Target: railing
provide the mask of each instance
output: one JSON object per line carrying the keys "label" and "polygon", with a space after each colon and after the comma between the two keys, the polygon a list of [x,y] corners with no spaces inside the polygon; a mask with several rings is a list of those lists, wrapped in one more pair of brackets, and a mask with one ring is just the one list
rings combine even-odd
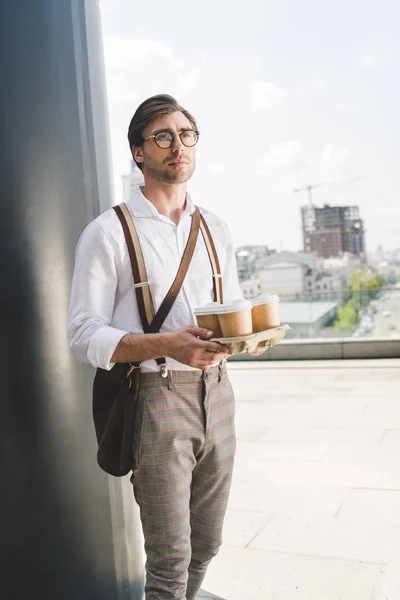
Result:
{"label": "railing", "polygon": [[325,292],[293,296],[280,295],[281,305],[281,322],[289,324],[291,328],[282,342],[258,357],[251,357],[247,355],[237,355],[230,358],[234,361],[292,360],[376,358],[400,358],[400,288],[393,287],[373,291],[364,289],[356,292]]}
{"label": "railing", "polygon": [[400,339],[400,288],[393,287],[379,290],[362,289],[352,292],[347,291],[339,292],[322,291],[322,292],[291,296],[281,295],[281,322],[290,324],[291,329],[287,335],[287,340],[300,339],[321,339],[342,338],[362,339],[375,338]]}

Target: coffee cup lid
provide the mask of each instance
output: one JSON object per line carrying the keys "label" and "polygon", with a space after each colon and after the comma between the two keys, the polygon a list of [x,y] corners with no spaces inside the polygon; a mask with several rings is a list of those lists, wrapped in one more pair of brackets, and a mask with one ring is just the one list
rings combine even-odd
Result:
{"label": "coffee cup lid", "polygon": [[279,298],[277,295],[263,294],[251,300],[252,306],[256,306],[259,305],[272,303],[277,302],[279,302]]}
{"label": "coffee cup lid", "polygon": [[195,315],[216,314],[219,310],[219,309],[222,305],[217,302],[211,302],[202,307],[195,308],[194,313]]}
{"label": "coffee cup lid", "polygon": [[243,298],[240,298],[228,304],[221,305],[217,312],[220,314],[224,314],[246,310],[251,309],[252,305],[250,301]]}

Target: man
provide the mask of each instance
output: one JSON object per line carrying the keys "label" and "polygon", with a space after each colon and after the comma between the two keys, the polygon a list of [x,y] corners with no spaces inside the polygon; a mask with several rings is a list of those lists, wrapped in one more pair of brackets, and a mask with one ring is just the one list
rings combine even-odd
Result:
{"label": "man", "polygon": [[[111,208],[88,225],[78,243],[70,306],[68,333],[70,347],[78,359],[104,369],[111,369],[114,364],[141,361],[141,383],[136,417],[131,481],[140,510],[146,549],[146,600],[194,600],[209,564],[220,548],[222,527],[229,494],[235,449],[234,414],[234,397],[226,371],[227,348],[209,340],[214,333],[195,326],[194,309],[213,300],[213,282],[211,266],[203,238],[199,235],[193,258],[181,290],[159,333],[144,335],[137,306],[128,251],[121,224]],[[195,206],[187,191],[187,183],[196,168],[195,148],[199,135],[194,117],[168,95],[159,95],[148,99],[139,106],[130,123],[128,136],[131,152],[144,177],[144,187],[136,189],[128,204],[141,244],[156,312],[176,275],[188,236]],[[226,224],[213,213],[201,208],[215,244],[221,266],[225,303],[241,297],[236,270],[234,247]],[[169,377],[162,378],[155,358],[166,357]]]}

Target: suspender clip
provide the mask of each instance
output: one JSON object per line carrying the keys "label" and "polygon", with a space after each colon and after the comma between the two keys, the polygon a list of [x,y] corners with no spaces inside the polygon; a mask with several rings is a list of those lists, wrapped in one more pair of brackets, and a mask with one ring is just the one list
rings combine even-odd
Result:
{"label": "suspender clip", "polygon": [[161,365],[160,364],[160,369],[161,375],[163,378],[167,378],[168,376],[168,368],[166,363],[165,363]]}
{"label": "suspender clip", "polygon": [[148,281],[144,281],[146,282],[143,282],[135,284],[134,285],[135,288],[139,288],[144,287],[149,285]]}

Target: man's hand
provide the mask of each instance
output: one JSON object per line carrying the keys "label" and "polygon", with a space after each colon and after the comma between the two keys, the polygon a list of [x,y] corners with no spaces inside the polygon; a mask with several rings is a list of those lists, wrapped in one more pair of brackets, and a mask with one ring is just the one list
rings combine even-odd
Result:
{"label": "man's hand", "polygon": [[213,332],[206,329],[194,326],[188,326],[166,334],[165,347],[165,355],[178,361],[183,364],[203,370],[207,370],[211,366],[228,357],[228,348],[225,346],[216,342],[208,341],[213,335]]}
{"label": "man's hand", "polygon": [[259,356],[265,352],[268,348],[268,346],[262,346],[264,347],[259,347],[254,350],[253,352],[248,352],[249,356]]}

